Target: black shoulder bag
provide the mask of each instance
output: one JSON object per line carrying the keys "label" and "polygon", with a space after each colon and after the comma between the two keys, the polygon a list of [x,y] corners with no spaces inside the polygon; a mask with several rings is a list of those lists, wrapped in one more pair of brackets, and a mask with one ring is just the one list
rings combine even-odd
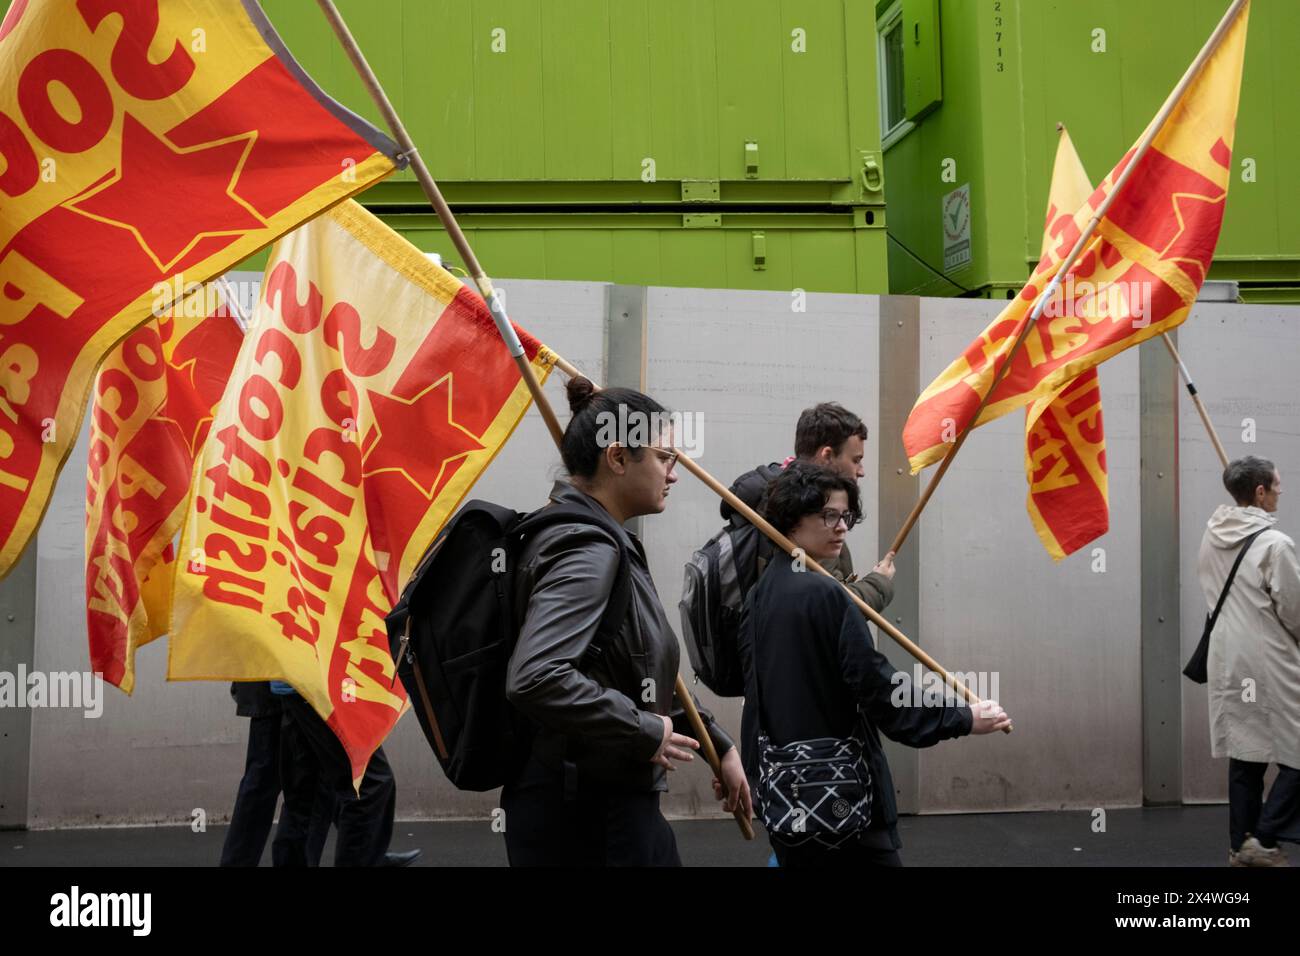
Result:
{"label": "black shoulder bag", "polygon": [[1195,683],[1204,684],[1208,682],[1208,652],[1211,635],[1230,589],[1245,554],[1255,539],[1268,528],[1263,528],[1248,536],[1242,544],[1228,576],[1213,612],[1207,615],[1202,636],[1196,648],[1183,670],[1183,674]]}

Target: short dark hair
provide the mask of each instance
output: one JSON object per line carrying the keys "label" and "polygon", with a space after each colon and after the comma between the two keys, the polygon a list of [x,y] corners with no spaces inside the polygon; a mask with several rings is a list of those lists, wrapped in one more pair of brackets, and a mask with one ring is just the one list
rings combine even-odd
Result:
{"label": "short dark hair", "polygon": [[797,458],[811,459],[821,447],[829,446],[834,454],[839,454],[844,443],[855,434],[865,441],[868,436],[867,428],[860,418],[837,403],[825,402],[806,409],[801,414],[797,422],[794,451]]}
{"label": "short dark hair", "polygon": [[[657,421],[662,423],[666,410],[659,402],[639,391],[625,388],[597,389],[591,381],[582,376],[576,376],[565,383],[572,416],[562,436],[561,455],[565,467],[571,476],[590,479],[595,475],[605,448],[599,439],[605,415],[619,418],[620,406],[624,409],[623,420],[638,415],[653,423]],[[639,461],[644,453],[634,431],[620,439],[628,448],[632,458]],[[645,439],[652,441],[658,436],[646,434]]]}
{"label": "short dark hair", "polygon": [[1262,486],[1270,490],[1273,486],[1276,468],[1273,462],[1256,456],[1247,456],[1231,462],[1223,472],[1223,484],[1238,505],[1247,506],[1254,504],[1256,487]]}
{"label": "short dark hair", "polygon": [[842,490],[848,494],[849,510],[857,521],[861,516],[861,500],[857,483],[825,468],[806,462],[796,460],[789,465],[770,483],[761,507],[764,518],[783,534],[788,534],[805,516],[822,511],[833,491]]}

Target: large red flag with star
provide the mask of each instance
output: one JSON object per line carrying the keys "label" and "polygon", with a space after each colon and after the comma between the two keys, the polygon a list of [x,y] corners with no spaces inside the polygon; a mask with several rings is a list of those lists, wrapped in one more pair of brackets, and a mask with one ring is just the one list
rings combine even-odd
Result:
{"label": "large red flag with star", "polygon": [[175,566],[173,541],[184,517],[194,463],[228,380],[243,338],[232,304],[215,282],[201,287],[158,320],[152,318],[129,335],[105,359],[96,377],[92,406],[87,476],[86,525],[86,605],[91,669],[127,693],[133,692],[135,650],[166,633]]}
{"label": "large red flag with star", "polygon": [[[1181,324],[1187,317],[1210,268],[1226,205],[1250,6],[1248,2],[1235,9],[1220,42],[1184,91],[1067,273],[1061,274],[1064,261],[1135,155],[1132,148],[1072,216],[1059,216],[1049,228],[1052,240],[1020,295],[920,394],[905,425],[903,441],[914,472],[945,457],[956,437],[967,428],[1038,302],[1058,273],[1062,280],[974,424],[978,426],[1055,393],[1113,355]],[[1095,396],[1081,393],[1076,415],[1090,419]]]}
{"label": "large red flag with star", "polygon": [[[182,531],[173,600],[169,679],[285,680],[307,699],[339,736],[357,778],[402,711],[406,695],[396,677],[383,621],[424,550],[514,429],[531,399],[482,299],[357,204],[348,201],[284,238],[272,249],[257,309],[193,476],[193,498]],[[555,361],[550,351],[520,329],[527,357],[543,381]]]}
{"label": "large red flag with star", "polygon": [[58,473],[77,436],[96,365],[133,328],[170,307],[174,293],[221,273],[297,225],[395,170],[396,145],[323,94],[292,60],[255,2],[232,0],[14,0],[0,28],[0,372],[0,576],[13,567],[39,523]]}

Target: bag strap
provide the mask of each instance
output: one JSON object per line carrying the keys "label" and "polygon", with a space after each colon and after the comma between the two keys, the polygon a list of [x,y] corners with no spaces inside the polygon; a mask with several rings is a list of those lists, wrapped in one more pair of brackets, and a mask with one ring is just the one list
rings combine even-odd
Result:
{"label": "bag strap", "polygon": [[1257,537],[1268,528],[1262,528],[1252,534],[1245,539],[1239,550],[1215,607],[1207,623],[1207,632],[1212,632],[1238,570],[1246,552]]}
{"label": "bag strap", "polygon": [[592,641],[577,665],[581,671],[599,659],[613,640],[626,617],[631,601],[631,584],[630,563],[621,531],[612,518],[604,519],[589,509],[570,504],[555,504],[543,508],[524,518],[514,530],[516,534],[531,536],[552,525],[562,523],[574,523],[598,527],[610,533],[618,553],[618,566],[612,590]]}

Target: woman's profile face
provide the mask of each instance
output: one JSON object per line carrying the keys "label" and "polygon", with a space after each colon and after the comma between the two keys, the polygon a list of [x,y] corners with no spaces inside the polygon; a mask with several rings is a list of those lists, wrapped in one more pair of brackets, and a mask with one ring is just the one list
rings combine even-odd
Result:
{"label": "woman's profile face", "polygon": [[832,491],[821,508],[814,512],[804,515],[787,536],[808,555],[818,562],[837,558],[842,550],[848,529],[845,517],[849,507],[847,491],[837,489]]}
{"label": "woman's profile face", "polygon": [[673,449],[672,429],[665,428],[649,446],[643,446],[640,450],[640,459],[636,460],[629,456],[624,481],[629,514],[634,515],[658,514],[666,509],[670,486],[677,482],[676,455]]}

